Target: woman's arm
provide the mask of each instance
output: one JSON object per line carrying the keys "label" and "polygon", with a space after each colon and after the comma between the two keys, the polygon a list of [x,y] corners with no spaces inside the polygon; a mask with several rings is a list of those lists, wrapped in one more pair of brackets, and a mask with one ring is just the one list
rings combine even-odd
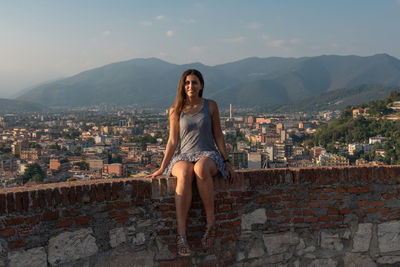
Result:
{"label": "woman's arm", "polygon": [[215,101],[211,100],[209,100],[210,110],[212,120],[212,124],[214,139],[219,151],[221,154],[225,162],[226,168],[228,172],[230,181],[232,182],[236,177],[236,174],[233,169],[229,161],[225,161],[230,159],[227,151],[223,133],[222,132],[218,107]]}
{"label": "woman's arm", "polygon": [[178,117],[175,113],[174,115],[174,109],[170,108],[169,118],[170,124],[169,136],[163,160],[160,167],[157,171],[150,175],[146,176],[146,178],[152,178],[156,177],[160,175],[164,172],[173,156],[176,150],[178,144],[179,132],[179,124]]}

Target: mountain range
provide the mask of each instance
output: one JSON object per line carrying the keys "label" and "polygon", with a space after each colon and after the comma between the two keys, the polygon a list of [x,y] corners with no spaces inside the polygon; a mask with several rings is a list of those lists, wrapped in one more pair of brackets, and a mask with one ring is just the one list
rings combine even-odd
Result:
{"label": "mountain range", "polygon": [[170,106],[174,100],[178,81],[182,72],[189,68],[196,68],[203,73],[205,80],[204,97],[216,100],[220,106],[225,107],[230,104],[243,107],[269,107],[286,104],[307,99],[339,89],[343,90],[366,84],[377,84],[381,86],[400,86],[400,60],[387,54],[379,54],[367,57],[327,55],[314,57],[288,58],[271,57],[267,58],[249,58],[225,64],[210,66],[198,63],[179,65],[166,62],[156,58],[136,59],[111,64],[83,72],[68,78],[62,79],[38,86],[21,95],[17,99],[45,105],[51,107],[57,106],[66,107],[96,105],[100,104],[133,105],[140,107],[157,107],[164,108]]}

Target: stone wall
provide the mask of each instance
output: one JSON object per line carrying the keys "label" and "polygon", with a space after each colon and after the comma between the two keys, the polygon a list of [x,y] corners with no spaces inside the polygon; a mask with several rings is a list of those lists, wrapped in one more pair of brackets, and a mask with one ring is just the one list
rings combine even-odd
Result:
{"label": "stone wall", "polygon": [[214,246],[206,250],[202,249],[200,241],[205,222],[205,216],[195,183],[193,200],[188,220],[188,239],[193,251],[192,257],[177,257],[175,242],[176,226],[174,200],[175,178],[143,179],[132,178],[51,184],[36,187],[0,189],[0,266],[215,266],[400,266],[400,166],[379,167],[306,168],[240,171],[238,180],[232,185],[220,178],[214,178],[217,228],[217,238]]}

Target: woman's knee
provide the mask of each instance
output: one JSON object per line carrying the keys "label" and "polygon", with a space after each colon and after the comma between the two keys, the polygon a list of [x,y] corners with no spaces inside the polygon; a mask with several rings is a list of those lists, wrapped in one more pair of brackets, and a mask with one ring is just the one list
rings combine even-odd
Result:
{"label": "woman's knee", "polygon": [[173,167],[171,174],[176,177],[178,183],[190,183],[193,181],[194,177],[194,165],[193,163],[183,162],[177,162]]}
{"label": "woman's knee", "polygon": [[217,171],[214,161],[208,158],[206,158],[199,160],[194,166],[194,172],[197,178],[202,179],[202,180],[211,178]]}

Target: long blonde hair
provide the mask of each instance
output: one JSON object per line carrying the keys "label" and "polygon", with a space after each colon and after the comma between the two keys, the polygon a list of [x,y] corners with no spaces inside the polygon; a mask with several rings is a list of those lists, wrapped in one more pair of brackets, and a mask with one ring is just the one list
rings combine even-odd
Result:
{"label": "long blonde hair", "polygon": [[171,107],[173,111],[173,115],[177,117],[179,120],[179,117],[182,111],[184,104],[184,100],[186,99],[186,95],[185,88],[186,77],[190,75],[195,75],[199,80],[203,88],[199,92],[199,97],[202,97],[203,93],[204,85],[204,80],[202,75],[201,72],[195,69],[189,69],[185,71],[184,71],[180,78],[178,85],[176,97],[174,104]]}

